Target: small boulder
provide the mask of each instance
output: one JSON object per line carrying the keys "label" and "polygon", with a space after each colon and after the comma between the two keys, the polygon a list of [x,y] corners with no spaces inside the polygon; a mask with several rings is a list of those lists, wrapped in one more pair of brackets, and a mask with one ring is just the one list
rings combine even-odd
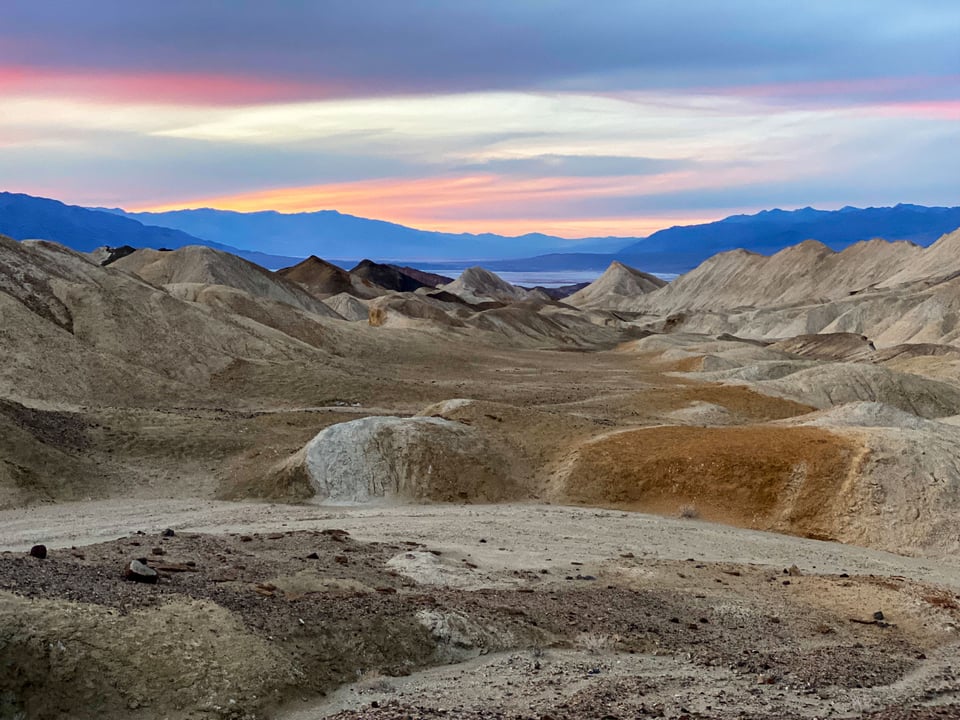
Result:
{"label": "small boulder", "polygon": [[124,571],[123,576],[125,580],[150,584],[156,584],[159,579],[159,575],[156,570],[152,569],[144,562],[140,560],[133,560],[129,562]]}
{"label": "small boulder", "polygon": [[33,557],[41,560],[47,558],[47,550],[46,546],[42,544],[32,546],[28,554]]}

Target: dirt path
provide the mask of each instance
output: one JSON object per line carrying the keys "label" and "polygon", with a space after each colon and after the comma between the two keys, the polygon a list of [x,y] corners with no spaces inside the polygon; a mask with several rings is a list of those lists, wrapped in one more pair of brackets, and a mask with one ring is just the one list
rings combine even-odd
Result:
{"label": "dirt path", "polygon": [[[348,507],[219,502],[204,500],[111,500],[31,507],[0,512],[0,550],[20,551],[40,542],[52,548],[87,545],[140,531],[156,532],[167,527],[206,533],[257,532],[335,528],[346,529],[360,540],[385,542],[416,541],[447,552],[467,556],[484,571],[492,573],[548,566],[570,566],[571,562],[598,563],[630,553],[641,559],[686,560],[739,563],[784,568],[792,566],[819,574],[841,573],[898,576],[960,588],[960,561],[953,559],[910,558],[865,548],[749,530],[698,521],[672,519],[644,514],[535,504]],[[483,573],[475,575],[482,585]]]}

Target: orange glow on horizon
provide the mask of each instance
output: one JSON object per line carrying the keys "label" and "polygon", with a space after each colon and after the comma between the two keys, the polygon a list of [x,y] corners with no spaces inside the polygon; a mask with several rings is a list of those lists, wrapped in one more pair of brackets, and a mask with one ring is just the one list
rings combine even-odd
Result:
{"label": "orange glow on horizon", "polygon": [[271,211],[292,213],[334,210],[350,215],[396,223],[425,230],[455,233],[494,233],[511,236],[537,232],[567,238],[618,236],[644,236],[666,227],[714,220],[724,216],[716,212],[672,214],[653,213],[636,216],[556,217],[549,213],[538,213],[538,207],[551,208],[566,200],[630,194],[665,192],[687,185],[691,178],[685,173],[671,173],[658,176],[579,178],[504,178],[493,175],[474,175],[405,180],[393,179],[275,189],[156,205],[127,208],[133,212],[161,212],[186,209],[210,208],[243,212]]}

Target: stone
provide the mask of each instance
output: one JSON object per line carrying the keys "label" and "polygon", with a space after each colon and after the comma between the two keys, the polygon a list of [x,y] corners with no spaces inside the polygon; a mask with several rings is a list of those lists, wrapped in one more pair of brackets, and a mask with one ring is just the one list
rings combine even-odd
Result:
{"label": "stone", "polygon": [[438,417],[414,417],[372,416],[326,427],[297,453],[276,466],[275,471],[282,474],[291,472],[304,473],[319,500],[331,503],[370,503],[389,498],[446,502],[479,501],[495,502],[515,497],[519,492],[507,470],[510,464],[478,429]]}
{"label": "stone", "polygon": [[138,559],[130,561],[126,567],[123,574],[125,580],[149,584],[156,584],[159,579],[159,575],[157,571],[150,567],[144,562]]}
{"label": "stone", "polygon": [[47,558],[47,550],[46,546],[42,544],[38,544],[33,546],[29,551],[30,556],[41,560]]}

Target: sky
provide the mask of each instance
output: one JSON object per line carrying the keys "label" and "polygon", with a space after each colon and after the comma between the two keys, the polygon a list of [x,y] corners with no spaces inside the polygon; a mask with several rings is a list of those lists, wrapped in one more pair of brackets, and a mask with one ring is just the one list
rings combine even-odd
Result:
{"label": "sky", "polygon": [[292,212],[328,209],[429,229],[455,232],[546,233],[567,237],[644,236],[658,229],[773,208],[960,204],[960,4],[954,0],[335,0],[261,2],[190,0],[143,3],[126,0],[4,0],[0,32],[0,189],[51,197],[75,204],[149,210],[201,207]]}

